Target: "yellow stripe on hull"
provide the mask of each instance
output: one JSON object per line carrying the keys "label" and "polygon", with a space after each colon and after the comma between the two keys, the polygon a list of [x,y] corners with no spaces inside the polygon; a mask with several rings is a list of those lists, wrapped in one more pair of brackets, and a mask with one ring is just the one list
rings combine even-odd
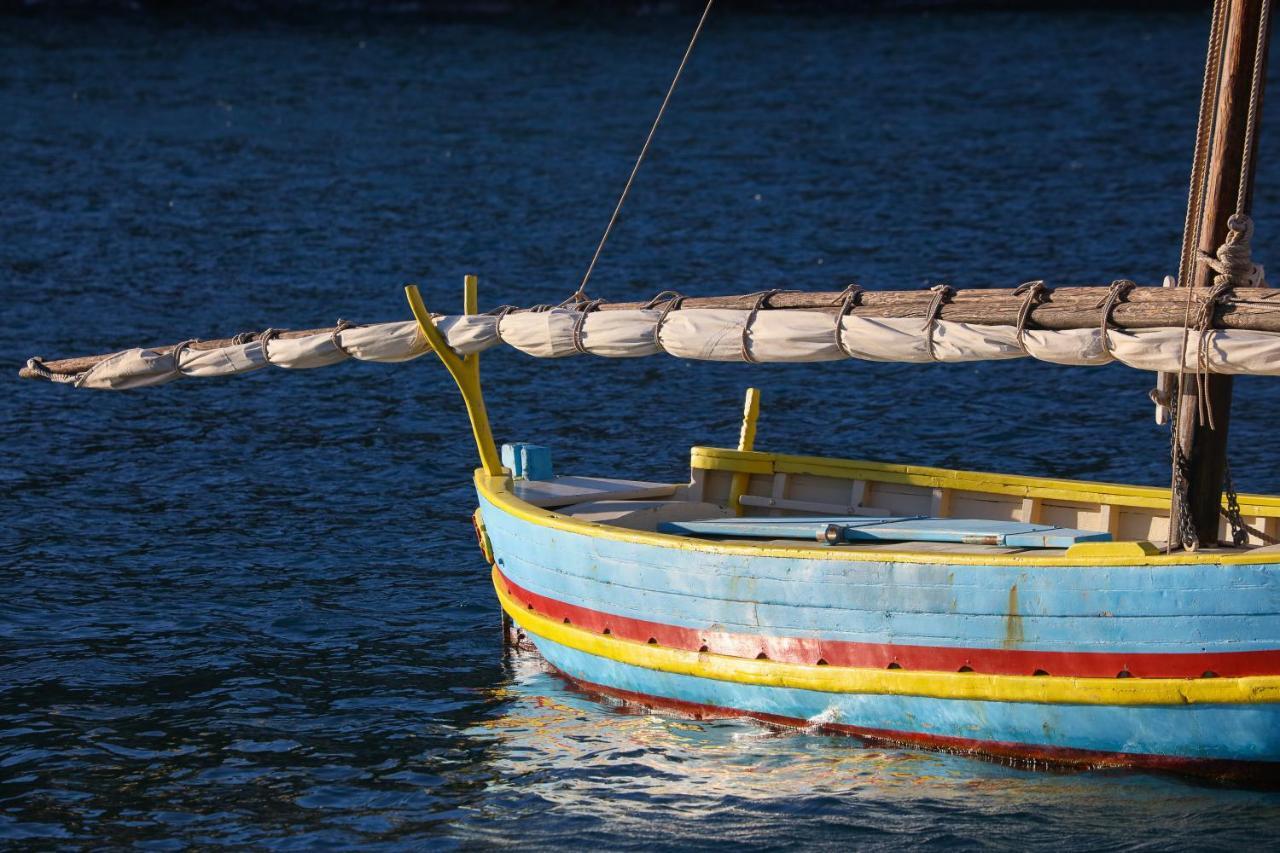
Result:
{"label": "yellow stripe on hull", "polygon": [[496,567],[492,578],[502,608],[530,634],[587,654],[646,669],[733,683],[847,694],[896,695],[977,701],[1120,706],[1160,706],[1198,704],[1280,704],[1280,676],[1184,679],[1084,678],[1045,676],[1019,676],[836,667],[777,662],[679,650],[602,635],[556,621],[524,608],[504,591]]}

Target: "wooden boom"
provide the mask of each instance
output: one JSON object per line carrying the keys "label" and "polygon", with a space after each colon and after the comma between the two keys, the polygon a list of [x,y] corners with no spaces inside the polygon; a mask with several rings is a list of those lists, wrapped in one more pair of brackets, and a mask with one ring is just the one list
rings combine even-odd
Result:
{"label": "wooden boom", "polygon": [[[1045,301],[1031,307],[1027,328],[1060,330],[1101,327],[1103,320],[1103,306],[1110,288],[1095,286],[1068,286],[1045,291]],[[1184,323],[1186,289],[1137,287],[1113,307],[1108,323],[1115,329],[1180,328]],[[1015,326],[1027,299],[1011,289],[972,289],[958,291],[940,307],[939,319],[982,325]],[[1239,288],[1220,302],[1214,314],[1214,327],[1280,333],[1280,291],[1267,288]],[[867,291],[863,291],[849,311],[852,316],[885,318],[926,317],[936,297],[932,291]],[[844,303],[845,291],[816,292],[780,291],[765,297],[760,307],[765,310],[812,310],[837,313]],[[749,310],[762,301],[761,294],[684,298],[677,308],[723,308]],[[89,369],[114,353],[43,362],[44,368],[58,375],[74,375]],[[256,340],[261,332],[230,338],[190,343],[191,350],[208,350]],[[597,311],[663,307],[668,303],[599,303]],[[280,332],[278,336],[286,339],[331,332],[332,328]],[[1203,304],[1210,288],[1196,288],[1192,294],[1196,308]],[[24,366],[18,374],[24,378],[41,378],[40,372]],[[161,354],[172,350],[177,344],[153,348]]]}

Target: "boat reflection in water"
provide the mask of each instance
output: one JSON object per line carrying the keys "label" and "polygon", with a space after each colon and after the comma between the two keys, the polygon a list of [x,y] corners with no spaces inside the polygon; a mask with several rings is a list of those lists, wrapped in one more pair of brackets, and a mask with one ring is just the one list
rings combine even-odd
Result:
{"label": "boat reflection in water", "polygon": [[525,844],[581,843],[597,830],[651,844],[671,838],[695,846],[733,838],[736,845],[778,844],[777,817],[787,819],[791,842],[805,846],[838,839],[943,848],[963,839],[985,838],[994,845],[1050,843],[1061,821],[1071,820],[1074,843],[1091,846],[1131,844],[1130,824],[1160,825],[1183,844],[1244,842],[1263,816],[1280,817],[1280,807],[1268,792],[1212,787],[1167,776],[1121,771],[1038,773],[944,753],[864,746],[857,738],[775,729],[742,719],[695,720],[626,704],[580,690],[553,670],[535,651],[520,649],[508,656],[511,678],[492,695],[503,712],[464,733],[493,742],[487,753],[491,777],[472,814],[456,828],[465,837],[479,841],[518,840]]}

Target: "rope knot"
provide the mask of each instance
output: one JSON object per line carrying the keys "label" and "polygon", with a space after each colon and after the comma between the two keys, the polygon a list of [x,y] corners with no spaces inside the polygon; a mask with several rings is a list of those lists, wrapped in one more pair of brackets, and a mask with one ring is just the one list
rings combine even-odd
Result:
{"label": "rope knot", "polygon": [[1227,220],[1228,234],[1213,256],[1201,251],[1199,255],[1199,260],[1215,272],[1214,284],[1236,287],[1265,287],[1265,271],[1262,266],[1253,262],[1251,256],[1251,241],[1254,231],[1254,224],[1249,216],[1237,212]]}

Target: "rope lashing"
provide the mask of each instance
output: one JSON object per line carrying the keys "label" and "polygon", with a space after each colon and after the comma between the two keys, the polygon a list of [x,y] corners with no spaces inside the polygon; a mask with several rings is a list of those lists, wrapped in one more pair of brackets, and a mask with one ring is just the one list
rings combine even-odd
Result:
{"label": "rope lashing", "polygon": [[943,306],[953,298],[955,291],[951,286],[944,284],[937,284],[928,289],[935,294],[927,310],[926,319],[922,327],[926,342],[929,355],[932,361],[937,361],[933,338],[933,333]]}
{"label": "rope lashing", "polygon": [[683,300],[685,296],[678,291],[672,290],[663,290],[649,300],[642,306],[641,310],[651,310],[658,305],[666,301],[677,299]]}
{"label": "rope lashing", "polygon": [[345,356],[350,357],[350,354],[341,343],[339,335],[343,331],[356,325],[344,319],[339,318],[336,325],[330,335],[330,339],[334,347]]}
{"label": "rope lashing", "polygon": [[751,363],[759,363],[750,350],[749,341],[749,333],[752,325],[761,309],[766,306],[769,299],[781,291],[777,289],[772,289],[767,291],[763,291],[758,294],[754,304],[746,319],[741,332],[741,353],[744,361]]}
{"label": "rope lashing", "polygon": [[866,289],[857,284],[850,284],[844,290],[841,295],[839,311],[835,321],[834,336],[836,345],[845,356],[851,358],[857,357],[846,345],[843,339],[842,330],[844,319],[854,307],[860,303],[862,295]]}
{"label": "rope lashing", "polygon": [[1027,352],[1024,340],[1026,326],[1031,314],[1035,307],[1045,302],[1050,292],[1043,280],[1034,280],[1023,283],[1012,291],[1015,296],[1021,295],[1025,297],[1017,318],[1016,327],[1016,341],[1025,354]]}
{"label": "rope lashing", "polygon": [[711,10],[714,0],[708,0],[670,84],[649,131],[586,271],[573,297],[578,301],[586,300],[586,286],[614,226],[634,182],[639,169],[647,153],[677,85]]}
{"label": "rope lashing", "polygon": [[189,339],[179,343],[173,347],[170,353],[174,363],[175,368],[181,373],[181,359],[182,355],[192,344],[197,342],[197,339]]}
{"label": "rope lashing", "polygon": [[1116,305],[1125,299],[1136,286],[1135,282],[1125,279],[1119,279],[1112,282],[1107,296],[1096,306],[1102,309],[1102,314],[1100,328],[1103,350],[1109,357],[1113,357],[1109,342],[1109,330],[1112,313]]}
{"label": "rope lashing", "polygon": [[1213,416],[1208,378],[1211,366],[1209,362],[1209,343],[1213,332],[1218,307],[1224,303],[1235,287],[1229,282],[1219,282],[1212,287],[1199,309],[1196,322],[1197,336],[1197,349],[1195,378],[1197,386],[1197,416],[1199,425],[1208,425],[1210,429],[1216,429]]}
{"label": "rope lashing", "polygon": [[52,382],[69,384],[77,381],[84,373],[74,374],[63,374],[55,373],[48,368],[39,357],[32,357],[26,361],[26,367],[38,374],[41,378]]}
{"label": "rope lashing", "polygon": [[270,360],[268,347],[270,340],[276,337],[280,334],[280,330],[273,328],[268,328],[258,336],[257,341],[260,345],[262,350],[264,361],[269,364]]}
{"label": "rope lashing", "polygon": [[589,354],[583,342],[583,331],[586,319],[589,313],[598,309],[605,300],[601,299],[593,299],[579,304],[576,309],[579,313],[575,320],[572,332],[572,339],[575,350],[580,354]]}
{"label": "rope lashing", "polygon": [[683,303],[686,297],[674,291],[664,291],[648,304],[647,308],[657,304],[655,300],[668,293],[673,294],[667,301],[660,314],[654,328],[654,345],[662,352],[666,352],[661,340],[661,334],[662,328],[670,313],[674,310],[678,310]]}
{"label": "rope lashing", "polygon": [[1254,224],[1249,216],[1238,213],[1231,216],[1227,221],[1228,234],[1213,256],[1201,251],[1198,256],[1199,261],[1217,273],[1214,279],[1214,285],[1227,284],[1236,287],[1265,287],[1265,269],[1251,260],[1251,241],[1254,231]]}

